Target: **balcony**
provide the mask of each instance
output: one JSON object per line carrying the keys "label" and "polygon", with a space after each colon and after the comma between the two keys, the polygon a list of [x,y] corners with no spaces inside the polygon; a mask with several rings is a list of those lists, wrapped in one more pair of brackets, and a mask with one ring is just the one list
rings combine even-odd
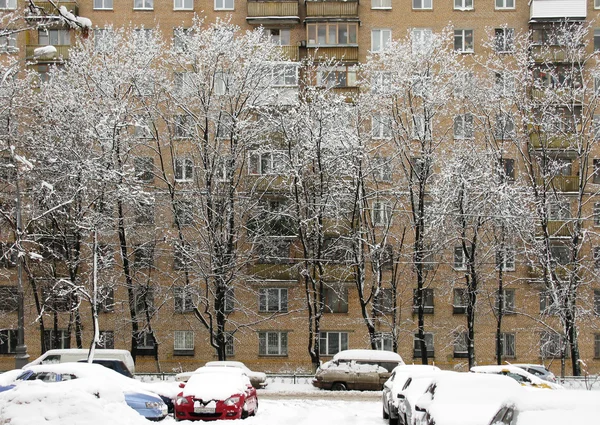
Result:
{"label": "balcony", "polygon": [[[69,51],[72,46],[70,45],[54,45],[57,51],[56,55],[54,57],[45,59],[46,58],[41,58],[36,60],[36,62],[41,63],[56,62],[62,60],[69,60]],[[39,47],[44,47],[44,45],[26,45],[26,57],[31,58],[34,54],[34,50]]]}
{"label": "balcony", "polygon": [[59,14],[57,9],[63,6],[70,12],[75,15],[78,15],[79,12],[77,3],[73,1],[62,1],[58,0],[54,2],[57,8],[50,2],[48,1],[37,1],[36,4],[37,8],[37,12],[31,12],[29,9],[27,19],[35,19],[54,18],[58,18]]}
{"label": "balcony", "polygon": [[531,47],[531,53],[532,57],[536,63],[581,63],[583,60],[583,49],[578,49],[570,47],[555,45],[538,44]]}
{"label": "balcony", "polygon": [[247,22],[254,25],[273,24],[296,24],[300,22],[298,7],[298,1],[247,1]]}
{"label": "balcony", "polygon": [[554,190],[558,192],[577,192],[578,190],[579,179],[578,176],[564,176],[553,176],[550,180],[545,180],[540,178],[536,179],[536,184],[539,186],[545,186],[549,190]]}
{"label": "balcony", "polygon": [[313,61],[328,61],[332,60],[335,61],[354,62],[358,61],[358,46],[323,47],[313,46],[314,47],[309,46],[307,50],[307,54]]}
{"label": "balcony", "polygon": [[[572,236],[573,227],[573,223],[568,221],[562,220],[550,220],[547,225],[549,236],[553,238],[568,237]],[[539,236],[541,236],[541,229],[538,229],[537,234]]]}
{"label": "balcony", "polygon": [[307,19],[314,18],[334,17],[343,18],[358,18],[358,1],[333,1],[329,0],[323,1],[310,1],[306,0],[306,15]]}
{"label": "balcony", "polygon": [[296,280],[298,277],[298,273],[293,264],[257,264],[259,263],[249,266],[249,272],[255,279],[282,280]]}
{"label": "balcony", "polygon": [[529,127],[529,135],[531,143],[535,149],[554,150],[566,150],[575,149],[576,146],[575,141],[575,133],[566,131],[563,134],[547,136],[544,132],[533,127]]}
{"label": "balcony", "polygon": [[282,52],[283,56],[294,62],[298,62],[300,57],[299,56],[299,47],[289,45],[291,46],[278,46],[278,47]]}

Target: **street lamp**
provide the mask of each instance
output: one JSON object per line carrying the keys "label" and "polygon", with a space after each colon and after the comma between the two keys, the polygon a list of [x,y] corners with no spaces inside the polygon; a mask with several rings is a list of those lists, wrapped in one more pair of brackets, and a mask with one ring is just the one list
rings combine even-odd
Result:
{"label": "street lamp", "polygon": [[[17,345],[15,348],[15,366],[18,370],[28,363],[29,355],[24,340],[24,303],[23,280],[23,259],[24,251],[22,247],[22,217],[21,210],[22,204],[20,187],[19,162],[25,162],[25,160],[17,155],[15,151],[15,145],[10,145],[10,157],[12,165],[15,167],[15,210],[16,222],[15,243],[17,250],[17,288],[18,316]],[[0,82],[0,86],[3,86],[9,76],[16,67],[22,62],[27,62],[28,60],[51,59],[56,53],[56,48],[50,45],[34,49],[33,57],[15,61],[5,72]]]}

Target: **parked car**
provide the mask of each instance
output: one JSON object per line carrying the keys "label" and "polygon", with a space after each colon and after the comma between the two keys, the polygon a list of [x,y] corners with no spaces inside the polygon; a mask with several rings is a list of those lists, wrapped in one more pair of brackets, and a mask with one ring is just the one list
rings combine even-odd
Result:
{"label": "parked car", "polygon": [[12,384],[6,385],[0,389],[6,391],[11,389],[25,381],[40,381],[50,383],[57,383],[75,380],[87,380],[95,382],[106,382],[112,388],[117,388],[121,390],[127,405],[146,418],[153,420],[160,420],[166,418],[168,411],[167,405],[159,395],[145,389],[145,384],[127,377],[100,365],[84,363],[65,363],[63,364],[50,364],[29,366],[21,371]]}
{"label": "parked car", "polygon": [[176,420],[203,420],[236,419],[245,418],[256,414],[258,407],[258,397],[255,389],[246,375],[238,371],[215,368],[215,371],[204,372],[192,374],[186,384],[182,382],[183,390],[177,395],[174,410]]}
{"label": "parked car", "polygon": [[[63,363],[72,362],[87,361],[89,350],[87,349],[52,349],[47,351],[39,357],[27,364],[24,368],[35,365]],[[110,359],[122,361],[129,372],[128,376],[135,373],[135,365],[131,354],[128,350],[120,349],[94,349],[94,360],[99,359],[106,360]]]}
{"label": "parked car", "polygon": [[[382,394],[382,406],[383,418],[389,420],[390,425],[404,424],[409,424],[412,410],[410,402],[407,396],[414,387],[412,383],[419,378],[425,378],[440,371],[439,367],[427,365],[404,365],[395,367],[390,377],[384,384]],[[427,386],[421,390],[421,395]]]}
{"label": "parked car", "polygon": [[477,373],[441,372],[434,376],[426,390],[417,400],[413,417],[415,425],[489,425],[497,413],[510,400],[517,399],[527,392],[525,388],[518,384],[515,380],[505,376],[493,374]]}
{"label": "parked car", "polygon": [[328,390],[382,390],[384,384],[389,378],[394,368],[404,363],[400,355],[391,351],[369,350],[344,350],[336,354],[331,361],[323,363],[317,370],[312,383],[315,387]]}
{"label": "parked car", "polygon": [[[134,378],[134,375],[130,371],[126,365],[122,360],[114,359],[102,359],[94,358],[92,363],[100,365],[110,369],[123,375],[130,378]],[[87,360],[78,360],[78,363],[87,363]]]}
{"label": "parked car", "polygon": [[557,383],[556,376],[543,365],[539,364],[510,364],[520,368],[544,380],[555,383]]}
{"label": "parked car", "polygon": [[483,366],[476,366],[471,368],[471,372],[504,375],[514,379],[522,385],[542,389],[562,389],[563,387],[558,384],[543,380],[519,367],[512,365],[487,365]]}
{"label": "parked car", "polygon": [[237,361],[209,361],[203,366],[197,369],[193,372],[185,372],[177,374],[175,379],[179,382],[187,382],[192,374],[197,373],[204,368],[234,368],[242,370],[248,377],[253,386],[258,389],[264,388],[268,385],[267,381],[267,377],[265,373],[250,370],[244,363]]}

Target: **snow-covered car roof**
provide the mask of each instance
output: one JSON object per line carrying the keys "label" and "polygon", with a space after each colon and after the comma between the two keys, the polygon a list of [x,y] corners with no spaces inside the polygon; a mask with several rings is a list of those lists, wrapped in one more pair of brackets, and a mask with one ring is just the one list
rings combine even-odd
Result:
{"label": "snow-covered car roof", "polygon": [[562,389],[561,385],[552,383],[544,380],[532,374],[517,366],[511,365],[486,365],[482,366],[475,366],[471,368],[471,372],[491,374],[503,374],[516,375],[525,378],[531,382],[522,384],[530,385],[541,388],[556,389]]}
{"label": "snow-covered car roof", "polygon": [[429,365],[401,365],[403,366],[398,366],[391,372],[394,376],[393,381],[390,381],[392,386],[392,391],[396,394],[400,392],[405,384],[408,378],[413,378],[430,376],[439,372],[441,372],[441,369],[435,366]]}
{"label": "snow-covered car roof", "polygon": [[518,425],[562,425],[566,423],[588,424],[596,423],[600,414],[600,405],[597,393],[593,391],[575,390],[567,391],[530,391],[515,401],[514,404],[517,411],[517,421]]}
{"label": "snow-covered car roof", "polygon": [[247,367],[244,363],[237,361],[210,361],[205,364],[204,368],[205,367],[212,368],[218,368],[216,367],[225,368],[234,368],[244,370],[249,377],[254,377],[259,378],[266,379],[266,374],[262,372],[253,371]]}
{"label": "snow-covered car roof", "polygon": [[340,360],[374,361],[399,362],[403,362],[402,357],[397,353],[390,351],[377,350],[359,349],[353,349],[349,350],[344,350],[339,352],[333,356],[333,361]]}
{"label": "snow-covered car roof", "polygon": [[191,396],[205,400],[224,400],[235,394],[243,394],[251,385],[249,378],[245,374],[229,373],[198,373],[191,376],[183,389],[182,394],[184,397]]}

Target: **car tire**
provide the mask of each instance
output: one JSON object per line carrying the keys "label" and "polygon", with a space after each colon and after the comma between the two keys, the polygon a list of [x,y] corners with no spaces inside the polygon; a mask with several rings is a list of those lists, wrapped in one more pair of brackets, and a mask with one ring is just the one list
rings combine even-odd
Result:
{"label": "car tire", "polygon": [[389,417],[389,416],[384,407],[382,407],[382,415],[383,419],[388,419]]}
{"label": "car tire", "polygon": [[334,391],[346,391],[347,389],[347,387],[345,383],[341,382],[334,382],[336,383],[332,384],[331,390]]}
{"label": "car tire", "polygon": [[399,421],[399,419],[398,417],[394,418],[390,415],[388,419],[389,419],[389,425],[398,425]]}
{"label": "car tire", "polygon": [[258,408],[258,401],[257,401],[254,409],[251,416],[255,416],[257,412]]}

